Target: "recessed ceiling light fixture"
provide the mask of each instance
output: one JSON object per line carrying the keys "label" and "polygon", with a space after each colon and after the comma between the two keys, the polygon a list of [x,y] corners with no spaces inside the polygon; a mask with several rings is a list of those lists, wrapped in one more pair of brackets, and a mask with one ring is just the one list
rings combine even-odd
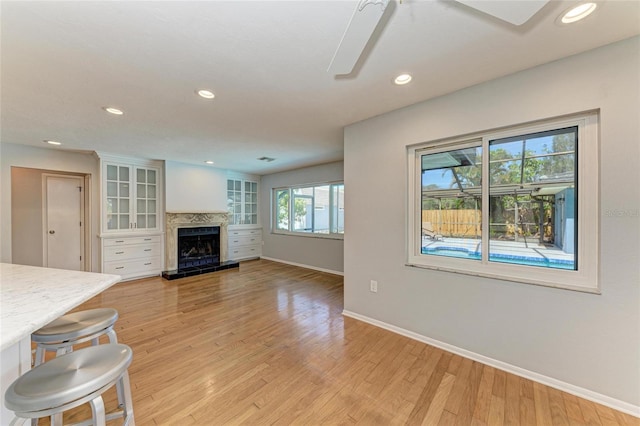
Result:
{"label": "recessed ceiling light fixture", "polygon": [[412,80],[412,76],[410,74],[404,73],[399,75],[394,79],[394,83],[397,85],[403,85],[407,84]]}
{"label": "recessed ceiling light fixture", "polygon": [[103,107],[104,110],[109,113],[116,115],[122,115],[124,114],[123,111],[114,107]]}
{"label": "recessed ceiling light fixture", "polygon": [[211,165],[215,164],[214,163],[214,161],[210,160],[206,160],[205,163]]}
{"label": "recessed ceiling light fixture", "polygon": [[216,96],[215,95],[212,91],[205,89],[200,89],[196,91],[197,94],[203,98],[208,99],[212,99]]}
{"label": "recessed ceiling light fixture", "polygon": [[51,140],[44,140],[43,142],[51,145],[55,145],[58,146],[62,144],[62,143],[57,141]]}
{"label": "recessed ceiling light fixture", "polygon": [[566,11],[561,15],[560,20],[562,23],[567,24],[576,22],[585,18],[593,12],[594,12],[597,7],[597,4],[592,2],[588,2],[586,3],[582,3]]}

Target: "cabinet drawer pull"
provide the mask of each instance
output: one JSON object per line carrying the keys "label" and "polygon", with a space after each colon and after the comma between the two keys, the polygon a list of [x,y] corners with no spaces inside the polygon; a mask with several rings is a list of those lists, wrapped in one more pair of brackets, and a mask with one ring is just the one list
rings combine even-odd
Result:
{"label": "cabinet drawer pull", "polygon": [[149,263],[145,263],[143,264],[147,266],[152,264],[152,262],[147,262]]}
{"label": "cabinet drawer pull", "polygon": [[149,252],[153,250],[151,249],[144,249],[145,252]]}
{"label": "cabinet drawer pull", "polygon": [[115,240],[115,243],[123,243],[126,241],[122,240]]}
{"label": "cabinet drawer pull", "polygon": [[122,254],[126,253],[123,251],[119,251],[121,252],[115,252],[115,254]]}
{"label": "cabinet drawer pull", "polygon": [[117,267],[115,268],[116,270],[123,269],[125,268],[122,266],[121,267]]}
{"label": "cabinet drawer pull", "polygon": [[153,239],[151,238],[145,238],[144,241],[150,241]]}

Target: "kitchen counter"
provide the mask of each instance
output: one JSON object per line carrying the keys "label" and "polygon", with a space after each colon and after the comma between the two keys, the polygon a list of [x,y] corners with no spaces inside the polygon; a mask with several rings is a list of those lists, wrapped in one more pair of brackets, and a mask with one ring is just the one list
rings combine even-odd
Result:
{"label": "kitchen counter", "polygon": [[76,271],[0,263],[0,354],[2,401],[0,412],[0,424],[7,424],[14,415],[4,407],[4,392],[13,380],[30,369],[31,355],[30,334],[118,282],[122,278],[118,275],[113,275]]}
{"label": "kitchen counter", "polygon": [[3,350],[72,309],[120,281],[120,276],[85,272],[64,270],[2,263],[0,267],[0,350]]}

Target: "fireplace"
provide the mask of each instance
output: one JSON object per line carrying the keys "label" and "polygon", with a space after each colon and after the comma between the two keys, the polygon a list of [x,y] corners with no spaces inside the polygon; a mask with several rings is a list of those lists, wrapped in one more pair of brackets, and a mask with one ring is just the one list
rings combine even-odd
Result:
{"label": "fireplace", "polygon": [[199,267],[218,264],[220,261],[220,227],[204,227],[178,228],[177,232],[178,238],[177,248],[178,270],[193,267]]}
{"label": "fireplace", "polygon": [[169,280],[227,269],[240,267],[238,261],[227,261],[228,221],[228,213],[220,211],[210,211],[206,212],[165,212],[165,265],[168,270],[162,272],[162,276]]}

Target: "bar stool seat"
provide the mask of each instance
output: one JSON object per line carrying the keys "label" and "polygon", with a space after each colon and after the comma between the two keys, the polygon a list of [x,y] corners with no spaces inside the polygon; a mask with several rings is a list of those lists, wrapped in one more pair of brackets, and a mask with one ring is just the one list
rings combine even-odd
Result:
{"label": "bar stool seat", "polygon": [[31,334],[31,340],[37,344],[35,362],[36,366],[44,362],[45,351],[55,351],[59,355],[71,352],[73,345],[92,340],[92,345],[97,345],[99,337],[106,334],[110,343],[117,343],[117,336],[113,328],[118,316],[117,310],[110,308],[98,308],[67,314],[55,320]]}
{"label": "bar stool seat", "polygon": [[[87,347],[55,358],[32,369],[14,381],[5,392],[5,406],[14,412],[18,418],[33,419],[50,416],[52,425],[61,424],[63,412],[87,402],[91,403],[94,425],[104,425],[107,420],[119,417],[124,417],[124,424],[134,425],[132,400],[127,369],[132,360],[133,352],[129,346],[122,344],[110,344]],[[124,400],[120,410],[108,416],[105,415],[104,405],[101,395],[114,384],[119,384],[123,391]]]}

